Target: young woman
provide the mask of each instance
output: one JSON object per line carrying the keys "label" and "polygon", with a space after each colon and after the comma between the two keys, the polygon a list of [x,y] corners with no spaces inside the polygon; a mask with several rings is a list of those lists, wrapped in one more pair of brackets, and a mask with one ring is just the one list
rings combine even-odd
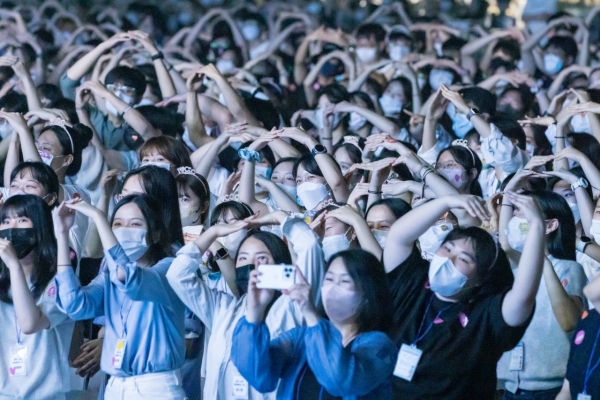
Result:
{"label": "young woman", "polygon": [[178,173],[175,179],[177,185],[179,201],[179,207],[181,218],[181,223],[183,227],[184,239],[186,243],[191,240],[195,240],[202,230],[207,224],[211,206],[214,202],[209,189],[208,183],[205,178],[197,174],[190,168],[182,167],[177,169]]}
{"label": "young woman", "polygon": [[[232,335],[236,322],[244,315],[246,307],[249,272],[259,264],[292,264],[291,254],[284,242],[276,236],[267,232],[250,232],[241,244],[235,260],[235,271],[231,271],[235,277],[234,285],[241,295],[239,298],[220,290],[210,289],[203,279],[198,276],[198,269],[201,256],[218,237],[225,237],[243,229],[267,225],[279,224],[287,240],[293,247],[297,264],[302,266],[303,274],[315,289],[322,278],[323,270],[323,254],[316,236],[301,218],[289,217],[285,212],[280,211],[260,217],[226,224],[217,224],[210,227],[193,243],[189,243],[180,250],[167,275],[169,282],[185,304],[199,317],[211,334],[205,355],[207,372],[204,394],[205,398],[233,398],[227,394],[233,392],[234,384],[245,387],[248,399],[263,399],[256,391],[248,389],[248,384],[239,374],[230,359],[230,353],[232,346]],[[302,324],[302,316],[288,298],[282,297],[274,301],[269,310],[266,320],[273,337]],[[189,264],[188,260],[194,260],[196,265]]]}
{"label": "young woman", "polygon": [[[519,352],[526,348],[528,352],[521,365],[511,364],[512,352],[505,353],[498,364],[498,377],[505,382],[505,399],[512,399],[514,393],[520,389],[540,395],[557,395],[561,388],[568,358],[570,334],[575,327],[581,312],[584,308],[583,287],[587,281],[582,266],[575,261],[575,226],[571,211],[565,199],[557,193],[546,191],[530,192],[526,191],[521,194],[535,198],[539,204],[546,227],[545,232],[547,245],[542,284],[536,295],[536,305],[532,320],[518,348],[512,351]],[[524,217],[524,210],[516,209],[511,213],[511,199],[503,199],[499,225],[500,241],[510,260],[517,263],[529,225]]]}
{"label": "young woman", "polygon": [[267,308],[276,291],[258,288],[262,275],[256,270],[250,273],[246,316],[239,320],[233,334],[232,360],[242,375],[252,387],[263,393],[271,392],[277,388],[277,399],[310,399],[340,397],[349,399],[364,398],[380,399],[391,398],[392,391],[390,379],[395,360],[396,347],[384,332],[389,311],[390,297],[383,265],[370,253],[359,249],[337,253],[330,261],[320,290],[324,310],[317,310],[310,296],[310,286],[297,268],[296,272],[297,284],[282,292],[291,298],[301,310],[307,325],[289,331],[272,340],[268,326],[264,321]]}
{"label": "young woman", "polygon": [[[352,165],[362,162],[364,143],[364,139],[354,135],[345,135],[342,140],[335,145],[333,149],[333,157],[340,167],[342,174],[346,175],[346,173]],[[347,177],[348,188],[351,192],[356,184],[360,181],[361,177],[360,171],[356,170],[350,177]]]}
{"label": "young woman", "polygon": [[444,214],[450,209],[463,208],[473,216],[484,220],[489,218],[480,199],[471,195],[445,196],[430,201],[410,211],[393,225],[388,236],[383,258],[391,288],[393,311],[391,337],[400,349],[394,375],[394,398],[411,399],[434,398],[457,399],[488,399],[494,397],[496,386],[496,365],[502,354],[516,346],[523,335],[532,315],[542,270],[545,245],[543,218],[536,202],[530,197],[507,192],[514,206],[522,209],[529,225],[529,232],[514,281],[507,258],[502,250],[497,247],[491,235],[479,228],[474,227],[454,229],[446,238],[430,262],[424,260],[415,244],[417,239]]}
{"label": "young woman", "polygon": [[[163,399],[185,399],[179,372],[185,356],[184,333],[184,306],[166,281],[165,275],[173,260],[173,252],[168,232],[160,217],[158,206],[148,195],[132,195],[124,198],[118,203],[110,225],[101,211],[88,204],[76,199],[61,204],[56,212],[56,231],[58,243],[58,273],[56,278],[60,305],[72,319],[79,320],[106,316],[105,334],[100,368],[111,376],[105,391],[105,399],[123,398],[140,399],[151,397]],[[92,219],[98,229],[105,253],[107,267],[87,286],[81,287],[71,268],[63,266],[68,259],[66,235],[73,221],[71,210],[79,211]]]}
{"label": "young woman", "polygon": [[[0,210],[0,258],[2,262],[0,277],[0,313],[3,323],[1,332],[0,349],[5,359],[0,365],[0,397],[13,398],[42,398],[63,399],[70,388],[70,372],[67,359],[74,324],[57,304],[57,288],[53,281],[57,266],[57,252],[50,208],[38,195],[25,194],[7,199]],[[66,268],[72,269],[70,259],[65,260]]]}
{"label": "young woman", "polygon": [[[363,233],[363,238],[367,238],[370,240],[363,240],[362,246],[369,246],[372,253],[377,247],[375,239],[370,233],[364,219],[349,207],[342,203],[333,203],[317,211],[311,224],[313,228],[321,238],[324,257],[325,261],[329,261],[334,254],[357,246],[357,229]],[[380,255],[375,252],[376,256]]]}
{"label": "young woman", "polygon": [[391,198],[376,201],[367,209],[365,219],[373,235],[382,249],[384,249],[391,226],[401,217],[411,210],[410,206],[405,200]]}

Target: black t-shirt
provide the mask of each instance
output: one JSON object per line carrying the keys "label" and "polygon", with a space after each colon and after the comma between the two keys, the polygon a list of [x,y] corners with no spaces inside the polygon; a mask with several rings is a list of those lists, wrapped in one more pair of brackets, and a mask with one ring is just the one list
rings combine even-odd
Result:
{"label": "black t-shirt", "polygon": [[[584,313],[575,331],[575,334],[572,339],[569,359],[567,369],[566,378],[569,382],[570,386],[571,398],[576,399],[578,394],[583,393],[585,377],[589,362],[591,369],[600,359],[600,338],[597,337],[600,330],[600,315],[596,309]],[[587,394],[591,395],[592,399],[600,399],[600,364],[591,374],[587,384]],[[591,353],[595,342],[598,342],[594,354]]]}
{"label": "black t-shirt", "polygon": [[317,380],[308,363],[306,363],[302,371],[296,384],[296,393],[295,400],[311,399],[332,400],[342,400],[342,398],[330,395],[327,391]]}
{"label": "black t-shirt", "polygon": [[[496,386],[496,365],[502,354],[516,346],[524,334],[530,320],[522,326],[515,328],[509,326],[504,322],[501,312],[501,307],[504,293],[484,298],[468,305],[457,303],[450,303],[439,300],[429,288],[428,279],[429,262],[423,260],[416,246],[410,256],[388,275],[393,299],[393,320],[389,335],[399,348],[404,344],[413,345],[422,322],[421,336],[432,323],[428,333],[416,345],[423,352],[411,382],[393,376],[394,398],[403,400],[416,399],[437,399],[478,400],[493,399]],[[426,309],[431,302],[430,309],[426,316]],[[432,324],[440,311],[439,318]]]}

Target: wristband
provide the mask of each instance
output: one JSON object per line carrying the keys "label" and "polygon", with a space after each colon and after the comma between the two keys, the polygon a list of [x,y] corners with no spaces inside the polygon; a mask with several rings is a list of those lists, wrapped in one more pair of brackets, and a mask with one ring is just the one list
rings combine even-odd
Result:
{"label": "wristband", "polygon": [[384,193],[381,191],[376,191],[368,190],[368,194],[380,195]]}
{"label": "wristband", "polygon": [[161,59],[164,59],[164,55],[163,53],[159,51],[158,53],[152,56],[151,55],[151,60],[154,61]]}
{"label": "wristband", "polygon": [[122,114],[122,116],[123,116],[133,108],[134,107],[130,106],[124,110]]}
{"label": "wristband", "polygon": [[259,162],[261,161],[261,157],[259,153],[255,151],[251,150],[247,148],[241,148],[243,149],[239,149],[238,154],[239,157],[244,160],[251,162]]}
{"label": "wristband", "polygon": [[501,206],[504,206],[509,207],[514,210],[515,208],[513,205],[509,204],[501,204]]}
{"label": "wristband", "polygon": [[72,265],[70,264],[64,264],[60,265],[57,265],[57,267],[72,267]]}
{"label": "wristband", "polygon": [[586,246],[592,242],[591,238],[583,236],[581,236],[581,237],[577,242],[576,246],[576,250],[582,253],[584,253]]}

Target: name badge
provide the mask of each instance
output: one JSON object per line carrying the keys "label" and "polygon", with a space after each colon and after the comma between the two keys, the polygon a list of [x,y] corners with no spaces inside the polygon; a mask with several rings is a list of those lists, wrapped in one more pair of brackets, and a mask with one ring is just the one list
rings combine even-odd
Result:
{"label": "name badge", "polygon": [[577,400],[592,400],[592,399],[591,395],[581,393],[577,395]]}
{"label": "name badge", "polygon": [[11,376],[25,376],[27,372],[26,369],[27,347],[21,345],[18,345],[10,347],[9,352],[9,372]]}
{"label": "name badge", "polygon": [[244,400],[248,399],[249,391],[249,387],[248,383],[241,375],[235,374],[233,378],[232,392],[235,399],[244,399]]}
{"label": "name badge", "polygon": [[115,348],[114,354],[112,360],[112,366],[117,369],[121,369],[127,344],[127,340],[123,338],[124,339],[118,339]]}
{"label": "name badge", "polygon": [[406,380],[411,381],[414,375],[417,366],[419,362],[423,352],[415,346],[411,346],[406,344],[402,344],[398,357],[394,372],[394,375],[398,377]]}
{"label": "name badge", "polygon": [[522,371],[524,363],[524,346],[521,341],[511,352],[510,361],[510,371]]}

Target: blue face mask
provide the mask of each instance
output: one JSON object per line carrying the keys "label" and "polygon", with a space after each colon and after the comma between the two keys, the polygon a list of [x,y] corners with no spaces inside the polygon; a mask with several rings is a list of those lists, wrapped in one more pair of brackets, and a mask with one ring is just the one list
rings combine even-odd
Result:
{"label": "blue face mask", "polygon": [[456,113],[452,118],[453,121],[452,128],[457,137],[463,139],[470,130],[474,128],[473,124],[468,120],[466,115],[461,113]]}

